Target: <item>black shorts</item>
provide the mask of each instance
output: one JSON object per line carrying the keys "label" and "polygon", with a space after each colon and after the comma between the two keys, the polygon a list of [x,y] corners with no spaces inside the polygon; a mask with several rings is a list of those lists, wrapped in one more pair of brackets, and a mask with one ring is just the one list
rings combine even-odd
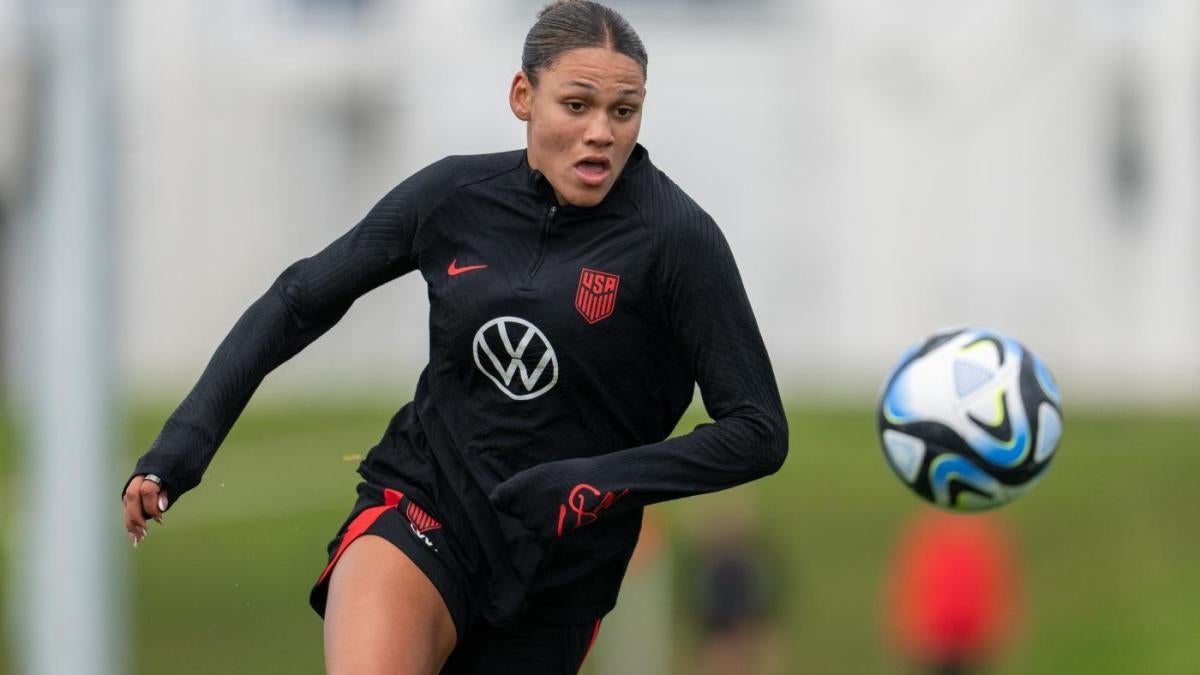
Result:
{"label": "black shorts", "polygon": [[578,672],[599,631],[600,620],[569,624],[541,621],[531,617],[522,617],[510,625],[495,627],[484,621],[470,592],[466,574],[450,549],[436,511],[418,505],[401,491],[364,482],[358,485],[358,499],[349,516],[329,545],[329,561],[310,593],[310,606],[324,618],[329,576],[343,552],[357,537],[367,534],[380,536],[403,551],[432,582],[444,601],[455,624],[458,641],[443,670],[443,674],[527,673],[531,675],[574,674]]}

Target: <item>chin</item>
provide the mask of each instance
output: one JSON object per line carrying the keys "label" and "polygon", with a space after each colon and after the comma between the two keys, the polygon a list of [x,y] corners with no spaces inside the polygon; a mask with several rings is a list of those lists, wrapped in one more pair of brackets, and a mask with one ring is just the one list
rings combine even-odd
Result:
{"label": "chin", "polygon": [[603,199],[607,192],[600,194],[584,194],[565,198],[569,204],[578,207],[592,207],[598,205]]}
{"label": "chin", "polygon": [[607,195],[611,191],[612,185],[605,185],[593,189],[583,188],[576,188],[569,193],[563,194],[563,198],[568,204],[579,207],[590,207],[598,205]]}

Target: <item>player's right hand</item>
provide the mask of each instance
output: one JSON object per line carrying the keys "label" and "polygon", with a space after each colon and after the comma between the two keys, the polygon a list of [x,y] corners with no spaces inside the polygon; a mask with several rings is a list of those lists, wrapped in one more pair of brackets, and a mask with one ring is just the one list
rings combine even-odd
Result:
{"label": "player's right hand", "polygon": [[132,544],[136,548],[138,544],[147,534],[147,519],[152,518],[161,524],[163,520],[163,514],[169,506],[169,500],[166,490],[151,480],[146,480],[144,475],[137,475],[130,482],[126,489],[123,500],[124,504],[124,523]]}

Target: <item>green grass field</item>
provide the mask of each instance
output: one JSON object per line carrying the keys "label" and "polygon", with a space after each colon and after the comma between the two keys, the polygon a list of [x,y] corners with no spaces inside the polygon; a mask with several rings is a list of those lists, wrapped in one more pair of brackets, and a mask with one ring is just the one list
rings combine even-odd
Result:
{"label": "green grass field", "polygon": [[[234,429],[199,489],[187,495],[138,549],[128,554],[135,625],[132,649],[136,673],[321,673],[321,624],[307,605],[307,589],[325,562],[325,545],[352,505],[358,455],[375,443],[392,410],[378,403],[345,403],[328,406],[254,403]],[[1043,483],[999,514],[1017,535],[1023,560],[1028,620],[1019,642],[996,673],[1200,673],[1200,538],[1195,521],[1200,470],[1200,416],[1181,412],[1069,411],[1063,447]],[[881,577],[899,526],[922,507],[889,472],[875,441],[871,405],[850,409],[791,409],[792,452],[781,473],[739,491],[754,503],[764,538],[780,559],[787,582],[781,586],[780,626],[786,673],[904,673],[883,643],[878,615]],[[675,545],[675,567],[687,568],[686,523],[717,506],[730,495],[715,495],[660,507]],[[127,426],[128,465],[150,442],[169,409],[137,408]],[[18,437],[12,420],[0,416],[0,482],[11,514]],[[680,654],[690,645],[687,603],[677,594],[675,643]],[[122,539],[120,509],[113,486],[112,537]],[[11,673],[12,644],[0,642],[0,669]],[[7,557],[13,541],[12,517],[5,519],[2,540]],[[612,621],[629,620],[619,607]]]}

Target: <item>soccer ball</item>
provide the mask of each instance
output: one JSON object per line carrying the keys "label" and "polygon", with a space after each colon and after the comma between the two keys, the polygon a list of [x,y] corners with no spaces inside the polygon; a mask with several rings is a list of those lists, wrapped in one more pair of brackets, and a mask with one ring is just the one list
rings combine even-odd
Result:
{"label": "soccer ball", "polygon": [[879,437],[888,463],[904,483],[923,498],[944,509],[955,511],[979,511],[1003,505],[1025,492],[1043,476],[1059,444],[1063,426],[1059,388],[1043,361],[1015,340],[997,332],[975,328],[960,328],[938,332],[910,348],[900,359],[884,384],[877,411]]}

